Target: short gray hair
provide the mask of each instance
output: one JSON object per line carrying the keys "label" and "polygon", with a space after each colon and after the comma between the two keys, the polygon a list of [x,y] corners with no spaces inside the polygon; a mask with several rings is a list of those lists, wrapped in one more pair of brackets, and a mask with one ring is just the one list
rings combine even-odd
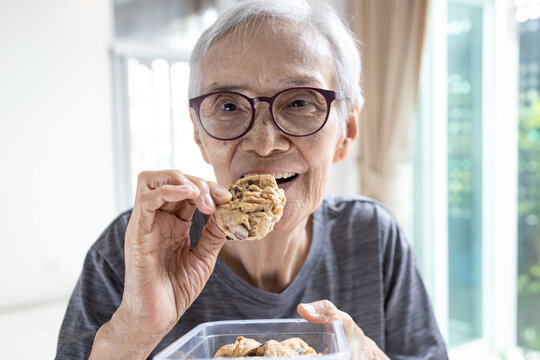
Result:
{"label": "short gray hair", "polygon": [[[214,24],[203,33],[195,45],[189,61],[190,73],[188,94],[190,98],[200,95],[202,90],[201,61],[211,45],[232,29],[250,24],[255,18],[268,17],[274,20],[284,20],[291,23],[302,26],[311,31],[318,31],[328,42],[334,57],[334,80],[338,90],[343,92],[349,99],[348,104],[358,104],[362,107],[363,101],[360,86],[361,63],[356,39],[349,27],[329,4],[321,0],[243,0],[236,3],[221,14]],[[348,106],[346,101],[341,101],[339,108],[341,115],[346,114]]]}

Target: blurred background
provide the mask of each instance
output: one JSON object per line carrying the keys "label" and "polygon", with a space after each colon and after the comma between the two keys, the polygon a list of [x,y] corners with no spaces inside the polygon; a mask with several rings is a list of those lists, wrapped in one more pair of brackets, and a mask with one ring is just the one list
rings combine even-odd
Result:
{"label": "blurred background", "polygon": [[[399,219],[416,253],[442,331],[450,349],[451,359],[540,359],[540,0],[330,0],[360,38],[364,71],[363,88],[366,99],[359,143],[351,156],[336,166],[329,192],[363,194],[374,197],[388,206]],[[0,0],[0,277],[0,357],[17,359],[54,358],[57,335],[68,299],[78,277],[86,251],[115,216],[132,205],[136,175],[142,170],[172,168],[213,180],[213,170],[204,163],[194,142],[187,109],[188,57],[198,36],[232,0],[84,0],[14,1]]]}

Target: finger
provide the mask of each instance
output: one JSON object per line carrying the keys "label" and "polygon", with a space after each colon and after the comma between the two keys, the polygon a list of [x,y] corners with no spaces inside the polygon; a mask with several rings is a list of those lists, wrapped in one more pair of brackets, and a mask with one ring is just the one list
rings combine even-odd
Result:
{"label": "finger", "polygon": [[208,184],[210,189],[210,193],[216,204],[223,204],[228,202],[232,199],[232,195],[228,190],[227,188],[214,182],[209,181]]}
{"label": "finger", "polygon": [[327,300],[321,300],[311,303],[298,305],[297,310],[302,317],[310,322],[327,324],[333,321],[339,321],[342,325],[350,349],[354,359],[365,360],[390,360],[378,347],[373,340],[366,336],[362,330],[354,321],[350,315],[336,308],[334,304]]}
{"label": "finger", "polygon": [[[213,200],[216,205],[222,204],[230,201],[233,195],[223,186],[213,182],[207,181],[209,192]],[[186,202],[177,207],[177,209],[175,212],[178,218],[185,221],[189,221],[191,219],[196,208],[195,201],[186,201]],[[197,180],[193,179],[196,183],[202,180]],[[200,206],[202,201],[199,201]],[[203,199],[202,203],[204,203]]]}
{"label": "finger", "polygon": [[174,211],[174,212],[179,219],[185,222],[191,222],[191,220],[196,209],[196,206],[194,200],[190,199],[186,199],[186,200],[179,204],[177,204],[177,206]]}
{"label": "finger", "polygon": [[184,200],[197,198],[200,194],[199,189],[191,185],[164,185],[156,189],[138,195],[133,211],[138,220],[138,224],[145,231],[150,233],[155,216],[155,212],[168,202],[179,202]]}
{"label": "finger", "polygon": [[193,199],[195,206],[203,213],[209,215],[213,213],[216,208],[216,204],[210,193],[210,188],[209,183],[205,180],[197,177],[191,176],[187,176],[188,180],[190,180],[194,185],[198,187],[200,192],[200,196]]}
{"label": "finger", "polygon": [[222,247],[227,241],[225,234],[218,228],[213,218],[214,217],[209,217],[208,223],[204,228],[197,246],[193,249],[193,253],[198,259],[203,261],[207,266],[211,266],[211,271],[215,263],[218,255]]}
{"label": "finger", "polygon": [[321,323],[326,324],[336,320],[341,322],[344,327],[353,325],[357,327],[352,318],[346,313],[337,309],[333,303],[327,300],[322,300],[306,304],[299,304],[297,308],[298,313],[305,319],[314,323]]}
{"label": "finger", "polygon": [[158,188],[140,195],[138,200],[138,205],[142,207],[145,211],[153,212],[161,208],[166,202],[178,202],[187,199],[192,199],[197,198],[200,194],[199,188],[189,185],[164,185]]}
{"label": "finger", "polygon": [[[305,319],[310,322],[317,323],[329,323],[335,320],[338,320],[336,313],[332,308],[337,309],[332,303],[326,300],[322,300],[316,302],[299,304],[297,308],[298,313]],[[322,303],[327,302],[328,304]]]}
{"label": "finger", "polygon": [[138,179],[137,191],[140,192],[156,189],[164,185],[185,185],[192,184],[185,174],[178,170],[161,170],[159,171],[145,171],[140,173]]}

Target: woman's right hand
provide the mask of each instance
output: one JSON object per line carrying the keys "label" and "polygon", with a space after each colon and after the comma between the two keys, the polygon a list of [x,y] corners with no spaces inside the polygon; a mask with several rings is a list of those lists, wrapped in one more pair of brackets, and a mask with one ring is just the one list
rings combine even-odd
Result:
{"label": "woman's right hand", "polygon": [[209,215],[214,213],[216,205],[230,201],[231,195],[223,186],[194,177],[185,175],[178,171],[170,171],[144,172],[139,175],[135,202],[132,214],[126,230],[125,245],[125,284],[122,302],[110,321],[101,327],[96,336],[90,358],[100,359],[113,358],[146,358],[159,342],[172,328],[200,293],[213,271],[217,257],[221,248],[226,241],[226,237],[210,217],[197,246],[191,251],[189,237],[192,217],[196,208]]}

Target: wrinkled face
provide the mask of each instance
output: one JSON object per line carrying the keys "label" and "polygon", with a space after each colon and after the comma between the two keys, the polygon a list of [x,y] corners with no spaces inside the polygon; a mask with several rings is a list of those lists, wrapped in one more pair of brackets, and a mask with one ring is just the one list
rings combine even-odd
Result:
{"label": "wrinkled face", "polygon": [[[273,122],[266,103],[255,104],[256,112],[253,127],[247,134],[237,140],[225,141],[212,139],[195,123],[195,137],[207,162],[213,166],[217,180],[221,185],[226,185],[247,174],[266,173],[274,175],[280,187],[284,189],[287,200],[283,218],[274,229],[285,229],[293,227],[312,213],[321,204],[328,182],[332,164],[343,137],[337,115],[337,100],[332,105],[327,123],[318,133],[305,137],[292,137],[280,131]],[[237,91],[250,97],[261,96],[271,96],[283,89],[300,86],[305,86],[336,90],[333,80],[334,69],[329,45],[322,36],[299,30],[289,23],[279,23],[269,24],[265,19],[254,23],[247,28],[227,34],[213,44],[205,55],[201,64],[202,82],[202,94],[218,91]]]}

